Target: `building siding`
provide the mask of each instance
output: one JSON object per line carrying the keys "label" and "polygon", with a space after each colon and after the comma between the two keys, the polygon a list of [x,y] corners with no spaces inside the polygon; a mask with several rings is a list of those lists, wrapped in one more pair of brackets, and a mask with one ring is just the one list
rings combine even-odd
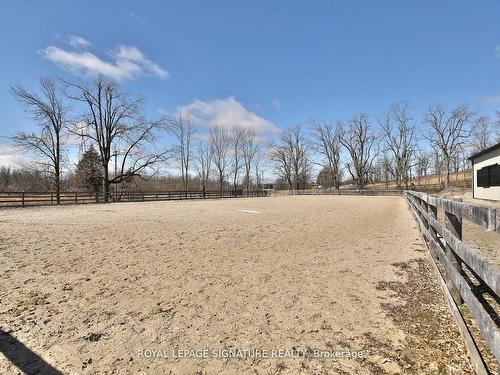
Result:
{"label": "building siding", "polygon": [[487,188],[477,187],[477,170],[489,165],[500,164],[500,148],[497,148],[483,155],[473,158],[473,170],[474,198],[493,200],[497,200],[500,201],[500,186],[496,186]]}

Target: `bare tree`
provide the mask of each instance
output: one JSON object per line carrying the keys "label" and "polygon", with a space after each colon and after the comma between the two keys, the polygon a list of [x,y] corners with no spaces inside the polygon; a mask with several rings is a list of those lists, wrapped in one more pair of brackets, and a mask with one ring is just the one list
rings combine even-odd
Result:
{"label": "bare tree", "polygon": [[238,125],[236,125],[231,128],[230,137],[230,146],[232,154],[232,162],[231,162],[233,181],[233,191],[235,192],[237,188],[239,176],[242,168],[244,164],[243,153],[243,148],[246,136],[246,130]]}
{"label": "bare tree", "polygon": [[492,130],[490,127],[490,121],[489,117],[485,116],[480,116],[474,123],[472,132],[473,140],[473,144],[475,151],[480,151],[484,150],[489,147],[492,143]]}
{"label": "bare tree", "polygon": [[[141,107],[142,101],[122,92],[117,83],[100,76],[88,85],[73,83],[68,83],[67,92],[68,97],[82,103],[86,109],[79,121],[75,122],[72,132],[96,145],[100,156],[103,170],[103,190],[106,194],[105,200],[109,199],[111,184],[118,184],[133,177],[146,178],[145,173],[165,161],[169,155],[168,150],[158,151],[153,147],[156,139],[156,131],[161,128],[162,121],[149,122],[142,116]],[[109,170],[109,166],[112,156],[115,156],[118,166],[115,174],[111,178]],[[148,173],[149,178],[155,173]]]}
{"label": "bare tree", "polygon": [[424,151],[420,151],[417,155],[416,160],[416,173],[419,185],[423,181],[421,180],[426,178],[430,167],[430,157],[429,153]]}
{"label": "bare tree", "polygon": [[270,156],[271,160],[274,164],[276,173],[284,182],[288,184],[290,190],[294,189],[293,188],[292,174],[291,165],[291,155],[286,145],[282,144],[271,144]]}
{"label": "bare tree", "polygon": [[443,164],[443,160],[442,155],[439,149],[435,147],[431,147],[433,148],[432,159],[433,157],[433,167],[434,173],[438,178],[438,184],[441,184],[442,180]]}
{"label": "bare tree", "polygon": [[204,197],[205,197],[206,192],[209,181],[212,171],[212,167],[213,155],[212,150],[210,146],[205,144],[204,142],[200,141],[197,151],[196,158],[195,157],[196,162],[195,166],[200,182]]}
{"label": "bare tree", "polygon": [[250,187],[252,166],[259,151],[259,144],[257,143],[256,134],[254,130],[246,130],[242,148],[242,154],[245,172],[245,178],[244,178],[247,195],[249,194]]}
{"label": "bare tree", "polygon": [[387,153],[384,153],[382,157],[382,161],[383,177],[385,188],[388,189],[389,185],[389,181],[391,176],[394,177],[394,174],[392,166],[393,162],[392,160]]}
{"label": "bare tree", "polygon": [[222,196],[223,190],[224,180],[226,177],[228,167],[230,163],[230,160],[228,156],[228,150],[230,146],[230,137],[226,129],[220,126],[215,126],[217,127],[211,129],[209,135],[210,151],[213,158],[213,162],[217,172],[218,177],[219,187],[220,196]]}
{"label": "bare tree", "polygon": [[425,121],[431,129],[425,137],[433,146],[441,152],[443,158],[445,173],[445,188],[449,187],[450,179],[450,167],[452,156],[460,146],[464,145],[467,139],[471,134],[470,124],[472,119],[473,113],[468,110],[467,106],[462,105],[449,112],[441,105],[438,105],[430,107],[425,117]]}
{"label": "bare tree", "polygon": [[173,149],[174,155],[179,164],[181,174],[183,189],[186,195],[186,197],[189,183],[189,179],[190,163],[192,158],[191,151],[191,145],[193,136],[197,130],[193,123],[189,109],[186,109],[178,113],[177,117],[167,117],[163,119],[167,131],[176,138],[177,142]]}
{"label": "bare tree", "polygon": [[469,162],[468,158],[470,154],[469,148],[465,145],[460,145],[455,151],[452,155],[451,161],[452,169],[455,174],[455,180],[459,180],[459,172],[462,170],[468,169]]}
{"label": "bare tree", "polygon": [[68,107],[64,102],[62,95],[57,89],[55,81],[51,79],[40,79],[41,94],[32,93],[19,86],[11,88],[11,92],[26,109],[31,115],[38,127],[38,132],[27,133],[25,132],[19,132],[12,137],[12,141],[17,145],[33,153],[37,156],[36,165],[40,167],[47,172],[50,180],[56,191],[57,204],[61,203],[60,202],[61,179],[64,141],[63,136],[64,129],[67,123]]}
{"label": "bare tree", "polygon": [[384,183],[385,188],[388,189],[390,181],[394,179],[394,172],[393,161],[388,152],[384,150],[384,152],[378,155],[374,162],[370,172],[369,173],[371,182],[375,182]]}
{"label": "bare tree", "polygon": [[346,130],[341,124],[340,142],[348,151],[351,160],[347,164],[348,171],[354,181],[359,188],[363,188],[369,181],[369,173],[375,159],[378,154],[378,148],[377,139],[371,130],[369,120],[367,114],[360,114],[353,117],[350,121]]}
{"label": "bare tree", "polygon": [[323,160],[318,164],[325,169],[331,177],[333,187],[337,190],[339,189],[341,180],[341,174],[340,161],[341,149],[340,136],[341,132],[338,127],[334,128],[333,124],[329,122],[321,123],[317,122],[313,122],[311,127],[313,138],[312,143],[314,150],[318,152],[322,157]]}
{"label": "bare tree", "polygon": [[262,189],[262,187],[264,176],[264,172],[262,168],[261,170],[261,160],[258,153],[256,156],[254,165],[255,173],[255,183],[256,189]]}
{"label": "bare tree", "polygon": [[461,164],[461,169],[463,172],[463,178],[466,178],[467,174],[467,171],[471,169],[472,167],[471,161],[469,160],[470,154],[470,153],[467,147],[461,147],[461,152],[460,156]]}
{"label": "bare tree", "polygon": [[42,190],[53,189],[53,184],[46,184],[50,182],[45,175],[44,177],[45,172],[39,169],[37,170],[22,164],[18,168],[3,167],[0,168],[0,184],[2,185],[3,191],[30,190]]}
{"label": "bare tree", "polygon": [[[495,131],[496,143],[500,143],[500,119],[499,120],[498,120],[494,123]],[[500,111],[496,111],[497,117],[500,117]]]}
{"label": "bare tree", "polygon": [[393,104],[389,113],[385,114],[380,123],[381,128],[384,135],[385,146],[387,151],[391,153],[394,161],[394,175],[396,183],[396,187],[400,190],[403,186],[408,189],[409,176],[412,166],[412,161],[417,148],[417,139],[413,120],[409,113],[409,109],[407,104]]}
{"label": "bare tree", "polygon": [[295,189],[305,188],[311,176],[311,166],[309,154],[311,148],[309,140],[307,139],[301,126],[297,125],[287,130],[283,139],[291,154],[292,177],[295,185]]}
{"label": "bare tree", "polygon": [[457,148],[453,154],[451,156],[451,161],[450,166],[451,164],[451,170],[455,175],[455,179],[457,179],[457,176],[459,171],[462,164],[462,162],[461,158],[464,147],[463,146],[458,148]]}
{"label": "bare tree", "polygon": [[310,176],[311,171],[309,158],[310,144],[305,135],[301,126],[296,126],[286,129],[282,132],[279,143],[271,146],[271,159],[274,161],[276,170],[281,178],[289,185],[290,189],[295,189],[299,190],[301,186],[305,188]]}
{"label": "bare tree", "polygon": [[11,184],[12,177],[11,172],[11,167],[9,166],[3,166],[1,167],[0,168],[0,183],[2,186],[2,190],[6,192],[8,188]]}
{"label": "bare tree", "polygon": [[379,155],[375,161],[369,173],[369,181],[372,183],[380,183],[384,181],[385,166],[384,163],[385,162],[384,157]]}

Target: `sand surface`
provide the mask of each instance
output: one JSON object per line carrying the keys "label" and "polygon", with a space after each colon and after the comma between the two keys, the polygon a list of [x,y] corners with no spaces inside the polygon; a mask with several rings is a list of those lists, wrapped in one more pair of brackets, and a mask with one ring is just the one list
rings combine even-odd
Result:
{"label": "sand surface", "polygon": [[[30,371],[56,369],[65,374],[381,374],[389,373],[466,374],[471,372],[462,342],[432,270],[412,217],[401,197],[292,196],[286,197],[139,203],[0,210],[0,351],[10,351],[10,355],[0,354],[0,374],[19,373],[12,360]],[[361,352],[362,358],[317,358],[317,352],[324,356],[333,351]],[[184,349],[206,349],[210,352],[186,353],[206,358],[171,358]],[[214,358],[238,349],[251,349],[241,358]]]}

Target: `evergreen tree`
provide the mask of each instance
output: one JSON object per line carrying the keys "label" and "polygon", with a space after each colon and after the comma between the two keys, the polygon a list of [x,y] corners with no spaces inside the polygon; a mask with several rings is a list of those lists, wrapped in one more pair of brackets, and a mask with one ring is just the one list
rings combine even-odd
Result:
{"label": "evergreen tree", "polygon": [[100,190],[102,183],[102,165],[99,154],[96,151],[92,145],[90,149],[85,152],[78,163],[75,174],[76,181],[79,188],[89,192],[96,192]]}

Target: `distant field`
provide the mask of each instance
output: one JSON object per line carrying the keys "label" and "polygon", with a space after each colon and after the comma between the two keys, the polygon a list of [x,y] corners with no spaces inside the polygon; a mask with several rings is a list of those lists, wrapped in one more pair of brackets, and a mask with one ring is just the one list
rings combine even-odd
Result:
{"label": "distant field", "polygon": [[[410,180],[410,189],[412,185],[420,186],[431,185],[435,185],[439,183],[439,182],[443,183],[445,177],[441,175],[441,181],[439,175],[433,175],[429,176],[423,177],[420,179],[415,178]],[[461,185],[466,182],[470,182],[472,177],[471,170],[455,173],[450,173],[450,180],[452,185],[457,183]],[[380,189],[388,187],[390,189],[396,188],[396,184],[394,181],[390,181],[387,185],[384,183],[371,184],[367,185],[367,188]]]}
{"label": "distant field", "polygon": [[[464,347],[432,270],[414,222],[402,197],[292,196],[230,200],[161,202],[12,209],[0,211],[0,304],[1,328],[62,373],[94,374],[121,373],[208,374],[344,374],[439,373],[449,365],[459,374],[472,374]],[[212,350],[245,348],[315,352],[353,351],[363,353],[358,359],[303,356],[291,358],[145,358],[138,354],[146,349],[169,351],[183,348]],[[13,365],[0,353],[0,374],[15,373]],[[9,339],[0,333],[0,343]],[[35,371],[38,362],[29,365]]]}

